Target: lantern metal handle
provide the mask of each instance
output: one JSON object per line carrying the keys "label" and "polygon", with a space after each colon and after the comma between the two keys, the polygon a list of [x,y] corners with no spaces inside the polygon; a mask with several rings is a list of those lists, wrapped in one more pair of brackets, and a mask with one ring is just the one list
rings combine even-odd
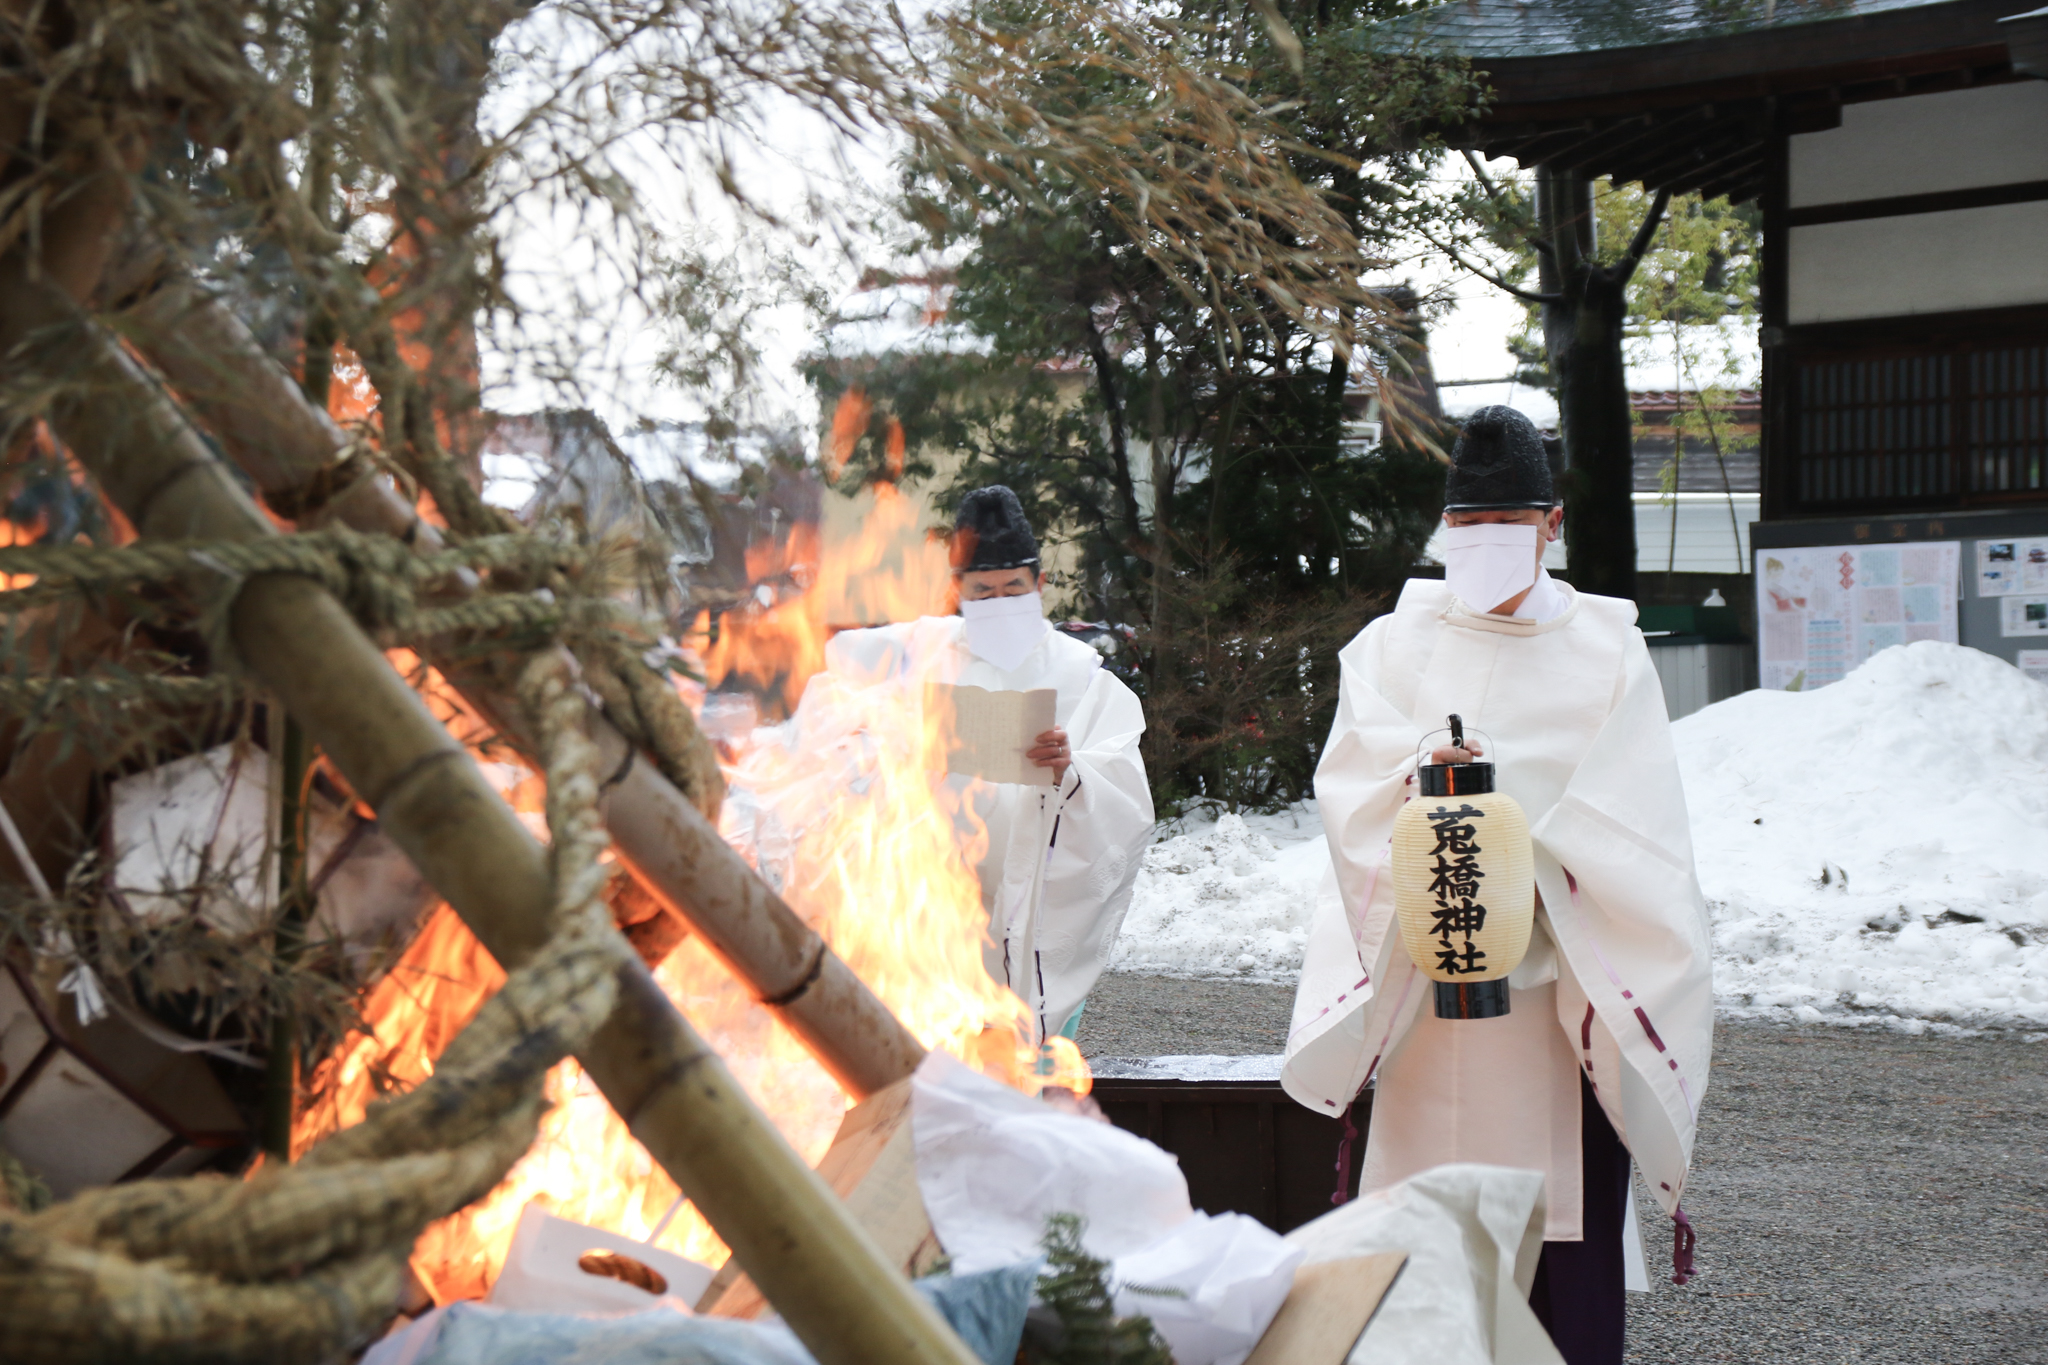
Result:
{"label": "lantern metal handle", "polygon": [[1417,746],[1415,761],[1419,767],[1422,762],[1423,754],[1430,740],[1437,734],[1449,734],[1453,736],[1453,742],[1459,747],[1465,747],[1462,741],[1467,730],[1485,740],[1486,746],[1485,754],[1488,761],[1494,761],[1496,756],[1490,735],[1473,727],[1466,727],[1460,719],[1458,724],[1454,726],[1440,727],[1423,735]]}

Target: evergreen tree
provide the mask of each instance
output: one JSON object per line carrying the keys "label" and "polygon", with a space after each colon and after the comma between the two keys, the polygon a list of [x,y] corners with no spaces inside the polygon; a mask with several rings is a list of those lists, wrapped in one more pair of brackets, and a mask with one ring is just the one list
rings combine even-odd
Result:
{"label": "evergreen tree", "polygon": [[[1216,83],[1215,103],[1277,122],[1278,134],[1254,149],[1323,206],[1315,218],[1245,182],[1231,226],[1146,214],[1142,193],[1041,168],[1013,183],[927,155],[909,159],[902,184],[903,256],[952,263],[949,319],[969,340],[952,354],[880,357],[819,368],[825,392],[857,379],[908,440],[964,455],[940,501],[989,481],[1008,482],[1049,536],[1078,542],[1082,581],[1064,586],[1076,610],[1139,627],[1154,779],[1160,794],[1262,804],[1304,795],[1329,706],[1334,649],[1416,557],[1437,516],[1442,467],[1431,455],[1435,435],[1402,382],[1415,354],[1413,304],[1366,287],[1361,278],[1385,267],[1440,157],[1419,130],[1468,101],[1470,76],[1455,62],[1378,51],[1371,41],[1375,4],[1244,8],[1217,3],[1188,5],[1153,23],[1154,42]],[[1051,69],[1024,105],[1051,126],[1134,116],[1161,95],[1105,43],[1102,62]],[[1212,128],[1153,126],[1142,154],[1189,174],[1240,175]],[[1028,45],[1042,25],[1037,0],[980,0],[974,20]],[[1348,392],[1376,385],[1379,417],[1398,437],[1370,450],[1345,439]],[[884,475],[881,442],[854,478]]]}

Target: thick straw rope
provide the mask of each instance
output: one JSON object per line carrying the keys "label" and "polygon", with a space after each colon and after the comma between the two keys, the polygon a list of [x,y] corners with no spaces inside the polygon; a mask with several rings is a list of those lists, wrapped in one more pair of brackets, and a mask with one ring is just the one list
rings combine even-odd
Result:
{"label": "thick straw rope", "polygon": [[559,651],[531,659],[520,676],[519,695],[545,755],[555,917],[552,934],[534,958],[517,970],[443,1054],[431,1079],[311,1150],[297,1166],[272,1168],[243,1183],[212,1177],[147,1182],[90,1191],[36,1215],[0,1212],[0,1309],[9,1360],[34,1365],[97,1361],[320,1361],[359,1343],[394,1312],[406,1256],[424,1226],[488,1193],[535,1138],[546,1069],[587,1041],[613,1006],[617,973],[630,955],[601,898],[607,878],[597,859],[608,841],[596,812],[595,750],[582,732],[583,706]]}
{"label": "thick straw rope", "polygon": [[515,626],[560,627],[567,610],[552,591],[487,595],[445,605],[424,606],[420,600],[464,571],[505,570],[520,581],[542,584],[559,575],[575,576],[593,566],[594,556],[581,547],[532,535],[487,536],[421,556],[391,538],[337,529],[239,541],[144,541],[121,547],[58,544],[0,548],[0,574],[35,574],[36,585],[0,594],[0,613],[17,612],[63,597],[133,583],[214,578],[228,587],[251,575],[283,572],[320,581],[370,631],[390,637],[418,638],[460,630],[489,630]]}
{"label": "thick straw rope", "polygon": [[[339,528],[245,541],[141,542],[119,548],[66,544],[0,548],[0,575],[36,575],[33,586],[0,593],[0,619],[60,600],[124,585],[172,580],[196,581],[222,604],[245,577],[284,572],[322,582],[384,646],[445,644],[456,637],[492,637],[527,650],[555,640],[568,644],[582,659],[587,680],[629,743],[651,754],[660,772],[709,818],[715,818],[724,790],[715,755],[666,676],[648,664],[631,638],[633,613],[605,595],[616,547],[587,547],[531,534],[483,535],[431,553],[418,554],[394,539]],[[66,700],[130,698],[174,705],[218,700],[229,685],[155,675],[103,675],[97,679],[0,679],[0,712],[43,713]],[[449,597],[477,571],[500,572],[519,589]],[[232,657],[223,631],[213,631],[218,658]]]}

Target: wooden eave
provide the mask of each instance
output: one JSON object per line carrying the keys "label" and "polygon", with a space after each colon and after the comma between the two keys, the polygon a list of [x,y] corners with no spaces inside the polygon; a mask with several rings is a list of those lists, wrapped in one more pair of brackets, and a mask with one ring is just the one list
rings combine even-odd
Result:
{"label": "wooden eave", "polygon": [[1999,23],[2022,0],[1958,0],[1954,3],[1641,47],[1522,58],[1474,59],[1492,93],[1488,110],[1471,123],[1444,131],[1449,144],[1529,165],[1543,164],[1671,190],[1744,200],[1760,195],[1773,136],[1835,128],[1847,103],[1952,90],[2017,80]]}

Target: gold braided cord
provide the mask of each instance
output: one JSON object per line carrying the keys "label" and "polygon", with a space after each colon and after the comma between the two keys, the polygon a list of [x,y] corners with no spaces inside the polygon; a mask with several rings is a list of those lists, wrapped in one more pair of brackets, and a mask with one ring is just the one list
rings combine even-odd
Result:
{"label": "gold braided cord", "polygon": [[[328,588],[384,646],[424,645],[458,636],[520,635],[536,644],[568,634],[600,633],[633,623],[631,610],[605,597],[615,553],[526,534],[485,537],[424,555],[415,554],[392,538],[337,529],[250,541],[142,542],[118,548],[68,544],[0,548],[0,574],[37,576],[30,586],[0,593],[0,618],[113,587],[181,579],[228,590],[251,574],[286,573],[312,578]],[[0,709],[18,709],[74,691],[89,697],[137,694],[172,704],[201,697],[200,681],[167,675],[106,676],[95,679],[0,679]],[[512,587],[499,591],[472,591],[478,570],[502,574]]]}
{"label": "gold braided cord", "polygon": [[715,751],[668,680],[655,670],[617,632],[591,632],[576,640],[587,680],[604,704],[605,712],[633,746],[649,753],[661,773],[708,819],[716,822],[726,786]]}
{"label": "gold braided cord", "polygon": [[610,1010],[630,951],[613,929],[602,895],[607,878],[598,858],[608,842],[596,812],[598,777],[568,659],[555,650],[534,656],[522,669],[518,692],[545,759],[554,923],[548,940],[450,1044],[428,1081],[318,1145],[296,1166],[273,1167],[242,1183],[214,1177],[151,1181],[90,1191],[36,1214],[0,1210],[0,1311],[11,1359],[27,1362],[323,1360],[348,1349],[387,1322],[396,1305],[406,1254],[425,1226],[486,1194],[532,1143],[541,1107],[540,1086],[547,1069],[587,1041]]}

